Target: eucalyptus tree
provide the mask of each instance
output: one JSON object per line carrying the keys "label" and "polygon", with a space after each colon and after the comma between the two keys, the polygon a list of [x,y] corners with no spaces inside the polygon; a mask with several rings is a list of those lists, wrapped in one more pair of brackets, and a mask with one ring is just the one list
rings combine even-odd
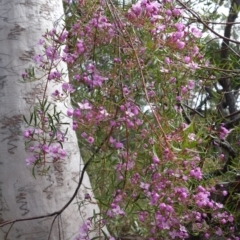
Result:
{"label": "eucalyptus tree", "polygon": [[[64,13],[61,1],[33,0],[0,0],[0,100],[1,104],[0,111],[0,150],[1,154],[0,159],[0,239],[36,239],[40,240],[53,239],[72,239],[78,235],[78,229],[90,217],[99,212],[98,206],[94,200],[88,175],[83,170],[83,165],[78,147],[77,138],[70,125],[70,120],[64,117],[66,106],[70,107],[70,101],[68,97],[63,101],[51,102],[51,94],[55,86],[53,83],[48,83],[45,75],[40,70],[34,72],[33,68],[39,65],[42,44],[41,39],[45,32],[54,28],[61,28]],[[57,67],[66,74],[61,79],[67,84],[68,78],[66,64],[62,62]],[[37,77],[34,81],[25,81],[27,76]],[[102,234],[98,230],[88,236],[97,236]],[[29,166],[33,161],[33,157],[36,161],[33,169]],[[41,141],[46,143],[44,153],[40,153],[44,147]],[[55,141],[57,145],[50,149],[50,145]],[[43,133],[42,128],[48,129],[48,132]],[[95,226],[90,225],[95,228],[99,224],[95,220]],[[51,137],[48,143],[46,137]],[[38,162],[44,157],[44,162]]]}

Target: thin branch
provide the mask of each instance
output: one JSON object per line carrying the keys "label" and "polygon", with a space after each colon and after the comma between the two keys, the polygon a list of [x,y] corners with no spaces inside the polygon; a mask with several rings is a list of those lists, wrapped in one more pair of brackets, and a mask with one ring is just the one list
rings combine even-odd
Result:
{"label": "thin branch", "polygon": [[[240,24],[240,22],[218,22],[210,21],[202,20],[205,24],[209,24],[220,25],[235,25]],[[191,17],[187,18],[188,19],[194,21],[197,19],[193,18],[189,18]]]}
{"label": "thin branch", "polygon": [[51,234],[53,227],[53,225],[55,221],[58,216],[59,215],[55,215],[55,216],[52,222],[49,233],[48,238],[48,240],[50,240]]}
{"label": "thin branch", "polygon": [[[217,36],[221,37],[223,40],[221,50],[221,55],[222,63],[225,64],[229,55],[229,43],[232,42],[239,44],[240,42],[231,39],[231,31],[233,24],[227,24],[225,28],[224,35],[224,36],[221,35],[208,26],[195,11],[191,9],[179,0],[176,0],[179,4],[196,18],[198,22],[202,23],[205,27]],[[231,90],[230,78],[226,77],[220,77],[219,82],[223,88],[224,92],[225,92],[224,97],[225,95],[226,102],[229,108],[229,113],[231,114],[237,111],[236,105],[236,101],[234,95]],[[236,19],[238,15],[238,11],[235,10],[235,6],[238,8],[240,5],[240,0],[233,0],[231,4],[231,5],[228,17],[227,22],[235,22]],[[236,118],[235,117],[234,115],[232,119]]]}
{"label": "thin branch", "polygon": [[[219,82],[223,88],[225,92],[225,96],[227,104],[229,108],[229,113],[231,114],[237,111],[235,97],[231,90],[231,86],[230,79],[227,77],[220,77]],[[226,25],[224,33],[225,39],[223,39],[221,49],[221,60],[224,67],[225,69],[228,62],[229,52],[229,45],[230,41],[229,40],[231,36],[232,24],[228,24],[230,25]],[[231,4],[231,5],[227,21],[230,22],[234,22],[238,16],[238,12],[234,9],[236,5],[237,9],[240,5],[240,0],[233,0]],[[235,117],[235,115],[234,115],[231,117],[232,121]]]}
{"label": "thin branch", "polygon": [[[236,126],[240,123],[240,117],[238,117],[226,123],[224,123],[224,127],[228,128],[226,129],[231,129]],[[237,115],[240,111],[237,111],[236,113]]]}
{"label": "thin branch", "polygon": [[216,143],[228,152],[229,156],[228,156],[226,161],[223,167],[223,168],[215,170],[215,171],[205,174],[204,174],[203,178],[206,179],[214,178],[215,177],[220,176],[228,171],[228,168],[230,164],[231,164],[233,159],[236,158],[237,154],[236,152],[231,146],[228,142],[224,141],[220,141]]}
{"label": "thin branch", "polygon": [[227,118],[231,118],[233,116],[240,114],[240,110],[239,110],[235,112],[224,117]]}
{"label": "thin branch", "polygon": [[201,109],[203,105],[206,105],[207,101],[211,99],[210,95],[209,95],[205,97],[199,104],[195,110],[195,111],[199,112],[203,111]]}
{"label": "thin branch", "polygon": [[188,116],[183,106],[183,104],[179,103],[178,106],[181,107],[183,116],[187,124],[191,124],[191,120]]}
{"label": "thin branch", "polygon": [[7,233],[4,238],[4,240],[7,240],[8,236],[8,235],[14,224],[13,222],[10,227],[7,232]]}
{"label": "thin branch", "polygon": [[[5,225],[12,224],[12,225],[15,224],[17,222],[29,221],[34,220],[46,218],[55,216],[55,218],[61,214],[71,203],[77,195],[78,192],[82,184],[84,176],[84,172],[85,173],[87,168],[95,156],[101,149],[104,143],[105,143],[109,136],[107,136],[102,142],[89,159],[85,164],[80,175],[80,176],[77,188],[76,187],[75,191],[72,196],[66,204],[59,210],[52,213],[38,216],[27,218],[18,219],[6,221],[1,224],[0,223],[0,227],[7,226]],[[111,130],[110,133],[111,135]]]}
{"label": "thin branch", "polygon": [[237,43],[235,44],[240,44],[240,42],[226,37],[218,33],[206,24],[201,18],[195,11],[191,9],[182,2],[183,1],[177,0],[178,3],[185,9],[195,17],[200,24],[201,22],[204,26],[205,27],[215,35],[222,39],[226,40],[230,42]]}
{"label": "thin branch", "polygon": [[203,118],[205,118],[205,116],[200,113],[200,112],[195,109],[192,108],[186,104],[182,103],[182,104],[193,112],[197,114]]}

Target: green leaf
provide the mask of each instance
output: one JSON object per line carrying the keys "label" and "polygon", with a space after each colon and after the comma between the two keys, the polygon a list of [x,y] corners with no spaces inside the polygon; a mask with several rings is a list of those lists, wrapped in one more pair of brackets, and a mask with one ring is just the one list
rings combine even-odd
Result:
{"label": "green leaf", "polygon": [[33,114],[34,120],[34,126],[37,126],[37,114],[35,110]]}
{"label": "green leaf", "polygon": [[51,105],[51,104],[50,102],[47,106],[46,108],[45,106],[44,113],[46,113]]}
{"label": "green leaf", "polygon": [[23,120],[24,120],[26,124],[30,125],[27,120],[24,114],[23,116]]}
{"label": "green leaf", "polygon": [[35,172],[35,163],[32,169],[32,174],[35,179],[36,179]]}
{"label": "green leaf", "polygon": [[31,113],[29,122],[29,126],[32,122],[32,121],[34,113]]}

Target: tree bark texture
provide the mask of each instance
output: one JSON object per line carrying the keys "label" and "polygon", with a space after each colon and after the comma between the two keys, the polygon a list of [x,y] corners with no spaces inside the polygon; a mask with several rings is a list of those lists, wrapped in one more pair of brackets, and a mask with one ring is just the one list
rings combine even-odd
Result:
{"label": "tree bark texture", "polygon": [[[53,223],[54,216],[28,221],[20,221],[13,224],[4,225],[2,224],[15,219],[24,219],[52,213],[59,210],[66,204],[73,194],[78,184],[83,165],[80,155],[77,142],[76,134],[70,128],[67,136],[68,140],[64,144],[64,148],[67,152],[67,160],[62,163],[55,162],[46,176],[38,176],[35,180],[31,173],[31,169],[26,167],[25,160],[28,155],[25,150],[24,140],[22,134],[24,127],[22,116],[29,114],[32,105],[42,94],[44,85],[41,81],[30,83],[21,83],[21,74],[30,64],[33,65],[33,56],[39,53],[38,41],[47,29],[52,29],[54,22],[63,16],[63,8],[61,0],[0,0],[0,239],[17,240],[63,240],[74,239],[78,232],[79,227],[88,217],[92,216],[93,211],[99,212],[97,204],[92,202],[80,208],[78,204],[84,198],[84,194],[88,193],[92,196],[90,181],[85,172],[83,183],[77,196],[66,210],[56,218]],[[67,111],[63,103],[58,103],[58,110]],[[66,70],[67,66],[63,63],[60,67]],[[70,100],[68,99],[66,104],[70,105]],[[92,236],[99,235],[96,231]],[[71,122],[67,118],[66,121]]]}

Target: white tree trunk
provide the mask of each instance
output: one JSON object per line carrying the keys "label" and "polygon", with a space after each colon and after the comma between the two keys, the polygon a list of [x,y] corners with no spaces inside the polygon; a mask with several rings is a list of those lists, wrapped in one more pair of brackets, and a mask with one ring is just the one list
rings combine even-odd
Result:
{"label": "white tree trunk", "polygon": [[[1,226],[2,223],[16,219],[28,218],[46,214],[59,210],[65,205],[73,194],[77,186],[82,167],[82,164],[78,147],[75,133],[69,129],[68,136],[68,142],[64,146],[68,154],[68,158],[64,164],[60,164],[56,163],[51,169],[48,175],[43,177],[37,176],[37,180],[33,178],[30,168],[26,167],[25,160],[28,155],[25,151],[24,141],[22,134],[24,127],[21,115],[29,113],[31,105],[42,92],[42,85],[34,83],[20,83],[21,77],[21,73],[33,63],[32,57],[39,52],[39,46],[35,45],[47,29],[53,29],[53,23],[63,15],[62,0],[0,0],[0,227],[0,239],[17,240],[47,240],[49,236],[50,230],[54,217],[45,218],[36,220],[16,222],[12,225]],[[98,206],[92,203],[78,210],[78,204],[73,204],[82,199],[86,191],[92,196],[90,183],[87,175],[85,174],[83,183],[78,198],[55,220],[49,240],[61,240],[74,239],[78,232],[79,226],[90,216],[92,216],[93,210],[99,211]],[[57,105],[65,111],[63,104]],[[66,70],[64,63],[61,67]]]}

